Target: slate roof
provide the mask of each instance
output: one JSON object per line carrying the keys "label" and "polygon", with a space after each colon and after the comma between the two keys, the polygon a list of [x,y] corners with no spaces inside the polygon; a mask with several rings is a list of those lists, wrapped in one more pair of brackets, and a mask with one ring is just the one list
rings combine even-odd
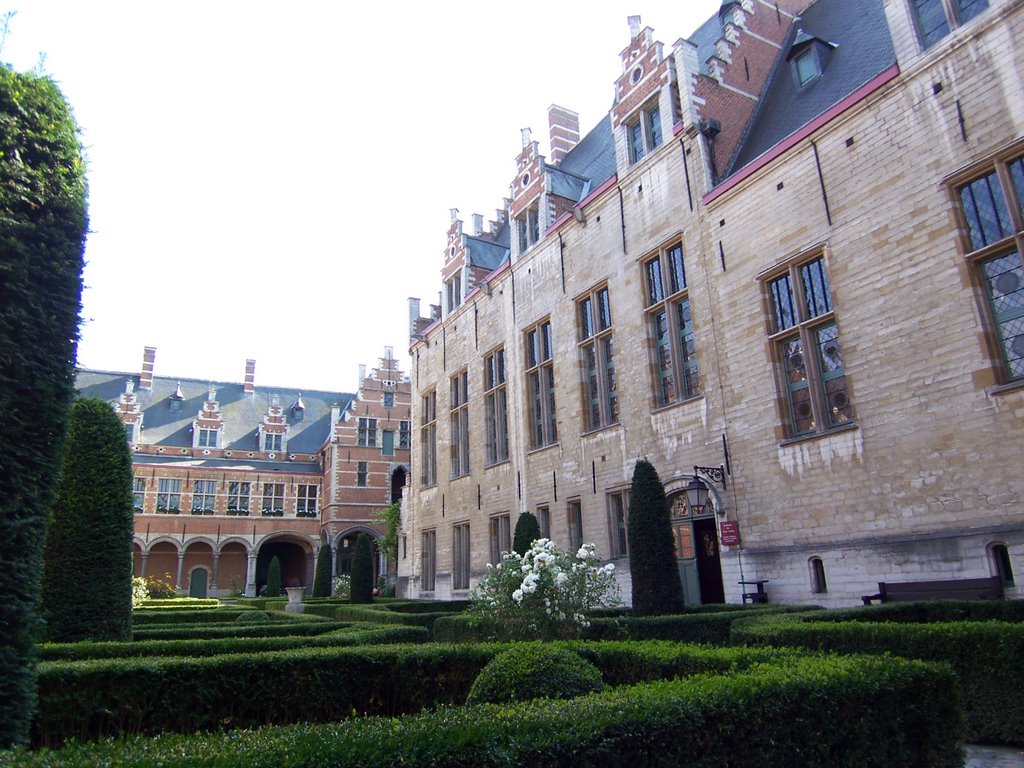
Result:
{"label": "slate roof", "polygon": [[509,241],[509,228],[505,225],[496,235],[497,241],[470,236],[465,236],[465,242],[469,256],[469,262],[471,266],[484,268],[491,272],[507,260],[510,254]]}
{"label": "slate roof", "polygon": [[[132,380],[143,417],[140,444],[187,448],[192,446],[192,424],[205,403],[211,383],[217,390],[216,396],[224,423],[222,448],[228,450],[259,451],[256,431],[267,414],[273,395],[278,396],[289,426],[286,448],[288,453],[316,453],[331,434],[331,406],[337,404],[344,412],[356,397],[353,393],[322,391],[257,385],[253,397],[243,395],[243,384],[173,377],[154,377],[152,390],[138,390],[139,374],[80,369],[75,379],[79,396],[97,397],[114,405],[125,391],[127,382]],[[179,385],[184,398],[178,411],[171,408],[171,396]],[[300,395],[305,407],[300,420],[291,408]],[[134,454],[140,463],[153,463],[154,456]],[[295,462],[288,462],[288,466],[303,472]],[[262,467],[271,462],[256,462]]]}
{"label": "slate roof", "polygon": [[710,74],[707,65],[707,60],[717,52],[716,44],[723,34],[723,29],[718,11],[705,22],[687,39],[697,46],[697,56],[700,72],[704,74]]}
{"label": "slate roof", "polygon": [[[734,173],[820,115],[897,62],[881,0],[854,2],[847,0],[818,0],[803,12],[802,17],[794,24],[747,132],[725,178]],[[794,44],[800,44],[816,37],[834,45],[822,75],[800,89],[786,58]]]}
{"label": "slate roof", "polygon": [[563,159],[556,169],[566,173],[560,174],[564,179],[566,174],[571,174],[579,178],[589,179],[590,184],[585,194],[597,188],[616,173],[616,163],[614,141],[611,125],[611,117],[610,112],[588,133],[578,143]]}

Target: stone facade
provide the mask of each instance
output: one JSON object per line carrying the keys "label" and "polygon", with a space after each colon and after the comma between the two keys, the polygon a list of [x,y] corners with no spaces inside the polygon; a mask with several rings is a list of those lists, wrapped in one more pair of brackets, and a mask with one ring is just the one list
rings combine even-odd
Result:
{"label": "stone facade", "polygon": [[[951,17],[947,34],[927,43],[906,0],[869,2],[862,28],[845,32],[837,0],[773,5],[755,1],[724,3],[722,13],[665,57],[651,30],[633,23],[617,90],[643,89],[632,113],[622,97],[610,121],[613,173],[591,179],[572,208],[521,250],[513,231],[511,255],[446,316],[411,320],[414,467],[403,514],[405,545],[399,559],[399,589],[410,596],[463,597],[484,572],[522,511],[540,512],[551,538],[566,546],[581,537],[617,564],[627,599],[629,590],[623,516],[633,465],[641,455],[654,463],[674,504],[677,552],[688,603],[739,601],[751,581],[763,581],[771,602],[855,605],[880,582],[1003,575],[1008,596],[1019,597],[1024,576],[1024,363],[1022,244],[1024,237],[1024,69],[1013,43],[1024,35],[1024,3],[1014,0],[976,3],[973,18]],[[530,185],[554,178],[595,143],[586,137],[557,164],[546,165],[533,141],[515,161],[519,185],[530,158]],[[964,207],[971,184],[1005,198],[1002,228],[994,236],[975,231],[986,214]],[[697,476],[710,488],[713,503],[690,510],[679,494]],[[654,104],[663,132],[627,131]],[[739,93],[738,72],[763,81]],[[631,154],[630,141],[646,141],[640,159]],[[1008,258],[1001,277],[993,271],[1000,255]],[[695,467],[724,469],[720,480]]]}
{"label": "stone facade", "polygon": [[[135,508],[134,574],[165,580],[179,592],[199,596],[256,595],[263,586],[271,557],[278,556],[282,566],[282,585],[311,587],[321,543],[331,546],[333,574],[349,571],[356,535],[366,531],[377,541],[384,532],[377,520],[378,511],[400,498],[408,476],[411,431],[410,384],[389,349],[369,375],[361,365],[359,392],[348,393],[256,386],[255,361],[247,360],[243,383],[215,383],[155,375],[156,348],[146,347],[141,375],[81,369],[76,377],[79,394],[108,400],[122,418],[132,452]],[[378,551],[375,566],[378,574],[394,573],[395,564]]]}

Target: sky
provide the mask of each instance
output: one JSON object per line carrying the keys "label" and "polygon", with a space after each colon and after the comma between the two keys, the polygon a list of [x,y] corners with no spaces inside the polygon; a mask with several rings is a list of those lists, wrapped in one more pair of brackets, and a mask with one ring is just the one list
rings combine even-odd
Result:
{"label": "sky", "polygon": [[639,15],[668,51],[718,10],[719,0],[559,3],[534,0],[371,3],[243,0],[0,0],[0,18],[13,11],[0,59],[20,71],[40,69],[57,82],[76,115],[86,153],[90,223],[78,364],[92,369],[139,372],[145,346],[155,346],[157,375],[241,383],[247,358],[256,360],[256,385],[352,392],[358,387],[359,364],[374,367],[388,345],[408,372],[408,296],[422,299],[422,315],[436,302],[451,207],[469,227],[475,212],[491,220],[507,195],[525,126],[548,155],[547,107],[556,103],[578,112],[584,134],[610,110],[622,50],[629,43],[628,15]]}

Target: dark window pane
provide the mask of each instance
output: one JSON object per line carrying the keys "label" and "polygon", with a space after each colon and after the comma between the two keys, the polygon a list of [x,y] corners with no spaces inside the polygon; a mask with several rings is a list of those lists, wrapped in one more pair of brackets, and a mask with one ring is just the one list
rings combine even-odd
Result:
{"label": "dark window pane", "polygon": [[580,320],[580,335],[581,339],[586,339],[594,334],[594,324],[592,304],[591,299],[587,298],[580,302],[579,308]]}
{"label": "dark window pane", "polygon": [[611,319],[608,289],[604,288],[597,293],[599,312],[600,330],[606,330],[611,327]]}
{"label": "dark window pane", "polygon": [[782,331],[795,325],[797,321],[795,314],[789,276],[785,275],[771,282],[770,286],[772,297],[775,325],[775,332]]}
{"label": "dark window pane", "polygon": [[988,0],[954,0],[954,4],[957,8],[961,24],[966,22],[988,8]]}
{"label": "dark window pane", "polygon": [[668,262],[670,286],[670,292],[675,293],[686,288],[686,280],[683,259],[683,250],[681,245],[676,245],[669,250],[666,255]]}
{"label": "dark window pane", "polygon": [[643,132],[641,123],[639,121],[629,126],[628,130],[631,158],[632,162],[636,162],[642,159],[645,154],[645,150],[643,140]]}
{"label": "dark window pane", "polygon": [[662,135],[660,115],[660,107],[655,107],[647,113],[648,125],[648,131],[650,139],[650,145],[651,149],[657,148],[662,142]]}
{"label": "dark window pane", "polygon": [[1011,233],[1010,217],[996,174],[993,172],[961,188],[960,195],[965,216],[969,226],[972,248],[977,249],[1002,239]]}
{"label": "dark window pane", "polygon": [[656,258],[646,263],[648,298],[648,306],[664,299],[660,259]]}
{"label": "dark window pane", "polygon": [[1016,196],[1016,205],[1024,218],[1024,157],[1018,159],[1009,165],[1009,169]]}
{"label": "dark window pane", "polygon": [[1016,253],[1010,253],[987,261],[982,264],[989,299],[1003,351],[1006,367],[1007,378],[1012,380],[1024,377],[1024,272],[1020,255]]}
{"label": "dark window pane", "polygon": [[800,270],[804,288],[807,311],[807,318],[813,318],[832,310],[829,282],[823,259],[818,259],[801,267]]}

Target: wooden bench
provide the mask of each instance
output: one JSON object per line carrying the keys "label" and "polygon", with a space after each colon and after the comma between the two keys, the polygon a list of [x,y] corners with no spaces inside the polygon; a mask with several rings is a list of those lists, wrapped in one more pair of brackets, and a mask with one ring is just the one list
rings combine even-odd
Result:
{"label": "wooden bench", "polygon": [[877,594],[862,596],[863,605],[869,605],[874,601],[884,602],[897,601],[915,601],[944,599],[965,600],[1000,599],[1004,595],[1002,578],[997,576],[982,578],[970,578],[951,580],[904,582],[878,582],[879,590]]}

